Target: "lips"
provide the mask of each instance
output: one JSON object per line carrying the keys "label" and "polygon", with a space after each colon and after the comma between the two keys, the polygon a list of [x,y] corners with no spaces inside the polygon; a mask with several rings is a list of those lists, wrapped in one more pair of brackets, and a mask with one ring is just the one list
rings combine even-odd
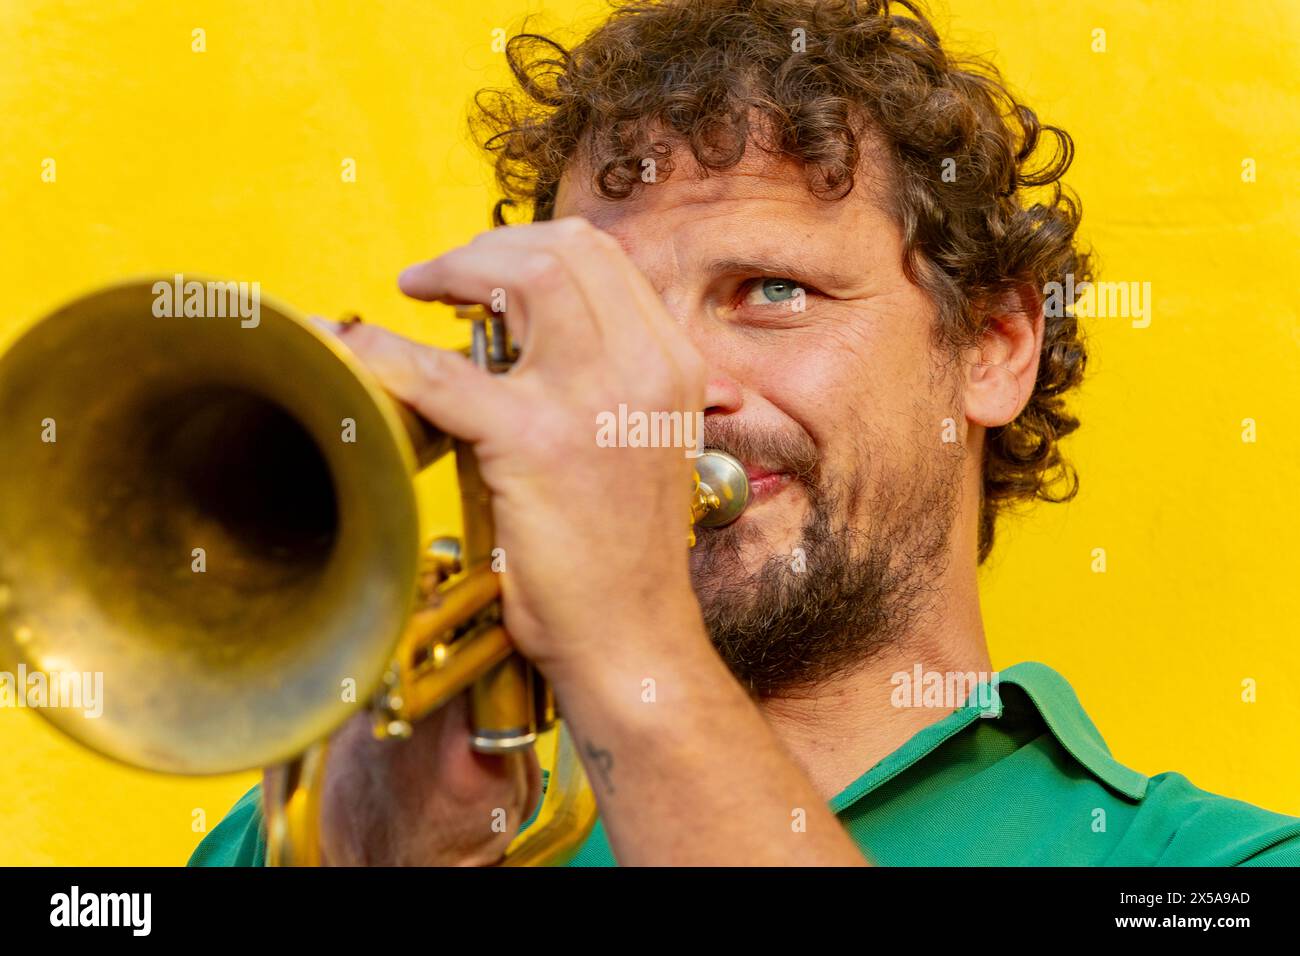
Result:
{"label": "lips", "polygon": [[746,472],[752,501],[761,500],[776,493],[789,483],[792,476],[787,472],[771,471],[763,467],[747,465]]}

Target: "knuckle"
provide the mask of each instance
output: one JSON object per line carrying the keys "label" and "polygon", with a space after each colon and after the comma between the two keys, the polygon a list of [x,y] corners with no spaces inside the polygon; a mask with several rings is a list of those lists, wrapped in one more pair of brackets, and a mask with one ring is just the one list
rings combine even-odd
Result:
{"label": "knuckle", "polygon": [[555,221],[557,233],[563,238],[571,240],[585,239],[593,236],[596,231],[594,226],[586,219],[578,216],[569,216]]}
{"label": "knuckle", "polygon": [[442,383],[453,369],[449,360],[453,357],[451,353],[436,348],[426,347],[419,347],[410,353],[412,363],[419,377],[424,381],[431,384]]}
{"label": "knuckle", "polygon": [[558,220],[560,240],[565,247],[591,254],[615,251],[621,252],[621,248],[612,236],[597,227],[587,219],[576,216]]}
{"label": "knuckle", "polygon": [[518,284],[525,288],[552,288],[564,281],[565,277],[563,265],[557,256],[548,252],[535,252],[524,258],[517,268],[515,274]]}

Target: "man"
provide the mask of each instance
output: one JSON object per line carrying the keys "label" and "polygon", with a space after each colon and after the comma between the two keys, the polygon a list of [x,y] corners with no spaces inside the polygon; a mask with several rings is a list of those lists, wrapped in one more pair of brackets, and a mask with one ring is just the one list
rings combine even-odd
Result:
{"label": "man", "polygon": [[[992,675],[979,609],[975,569],[992,548],[997,512],[1016,499],[1067,499],[1075,484],[1058,442],[1078,426],[1062,399],[1081,377],[1086,355],[1075,318],[1042,308],[1047,284],[1090,274],[1074,239],[1080,213],[1061,187],[1071,141],[1012,98],[992,69],[951,59],[925,17],[909,4],[791,0],[650,0],[624,5],[572,52],[539,37],[515,38],[509,54],[521,91],[481,95],[478,118],[507,200],[532,208],[533,223],[496,230],[401,275],[402,291],[427,302],[490,303],[500,290],[523,358],[509,375],[492,380],[460,358],[363,325],[336,330],[396,395],[476,448],[509,564],[502,581],[507,628],[553,685],[596,792],[602,819],[576,864],[1300,864],[1300,821],[1199,791],[1177,773],[1149,778],[1116,763],[1063,677],[1029,662]],[[540,778],[532,758],[489,758],[471,752],[463,700],[423,722],[406,744],[372,742],[362,715],[334,740],[321,827],[328,862],[342,864],[492,864],[538,802]],[[705,442],[745,462],[755,500],[734,526],[704,531],[688,558],[681,524],[691,463],[679,448],[603,447],[594,440],[597,417],[622,405],[641,411],[705,409]],[[256,787],[198,848],[193,864],[261,864],[265,848]],[[945,675],[986,675],[956,691]],[[1057,145],[1045,162],[1036,160],[1044,133]],[[505,808],[511,826],[492,828],[493,809]]]}

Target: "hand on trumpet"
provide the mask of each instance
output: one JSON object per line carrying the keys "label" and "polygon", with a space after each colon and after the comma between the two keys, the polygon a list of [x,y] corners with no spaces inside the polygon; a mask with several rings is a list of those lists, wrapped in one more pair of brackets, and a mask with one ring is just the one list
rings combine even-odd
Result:
{"label": "hand on trumpet", "polygon": [[410,739],[378,741],[373,734],[370,715],[363,712],[350,719],[331,739],[321,806],[320,835],[323,863],[335,866],[425,866],[490,865],[500,859],[510,841],[541,798],[541,774],[533,749],[499,756],[475,753],[470,746],[467,696],[463,694],[413,725]]}
{"label": "hand on trumpet", "polygon": [[608,448],[597,443],[597,416],[620,408],[693,414],[704,408],[705,366],[688,336],[614,238],[579,218],[492,230],[464,246],[406,270],[399,281],[403,292],[417,299],[452,304],[494,304],[504,296],[507,327],[523,358],[505,375],[491,376],[458,353],[421,345],[372,325],[336,325],[339,336],[372,370],[388,390],[444,431],[473,444],[484,481],[491,491],[497,538],[506,569],[502,582],[505,624],[516,646],[553,682],[629,649],[611,622],[627,623],[626,633],[640,633],[669,619],[695,624],[655,640],[687,642],[693,651],[709,647],[689,579],[686,502],[693,464],[683,448]]}
{"label": "hand on trumpet", "polygon": [[[581,680],[621,651],[637,660],[637,649],[626,643],[631,634],[656,634],[661,651],[679,640],[711,655],[689,580],[686,501],[693,463],[682,448],[602,448],[596,441],[598,413],[620,407],[693,413],[703,408],[705,365],[649,284],[613,239],[579,218],[488,232],[465,246],[403,272],[399,286],[414,298],[451,304],[487,304],[503,288],[510,337],[524,354],[507,375],[490,376],[459,353],[430,348],[365,323],[334,324],[333,329],[391,392],[436,426],[474,445],[482,478],[491,492],[498,545],[506,561],[502,583],[504,622],[516,646],[550,678]],[[373,741],[366,714],[356,716],[332,741],[322,804],[322,850],[331,864],[488,864],[496,861],[539,799],[540,773],[534,751],[491,757],[472,751],[465,695],[416,724],[411,740]],[[504,809],[508,827],[489,826]],[[660,629],[672,619],[686,622],[680,629]]]}

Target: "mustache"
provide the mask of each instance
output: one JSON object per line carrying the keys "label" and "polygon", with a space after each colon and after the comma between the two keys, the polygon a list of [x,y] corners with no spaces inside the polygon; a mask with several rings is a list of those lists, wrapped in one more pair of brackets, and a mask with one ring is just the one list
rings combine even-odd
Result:
{"label": "mustache", "polygon": [[759,429],[743,426],[727,418],[705,418],[703,439],[705,446],[727,452],[748,466],[759,467],[772,472],[784,472],[806,484],[816,484],[819,477],[821,457],[811,437],[801,429],[797,433],[771,429]]}

